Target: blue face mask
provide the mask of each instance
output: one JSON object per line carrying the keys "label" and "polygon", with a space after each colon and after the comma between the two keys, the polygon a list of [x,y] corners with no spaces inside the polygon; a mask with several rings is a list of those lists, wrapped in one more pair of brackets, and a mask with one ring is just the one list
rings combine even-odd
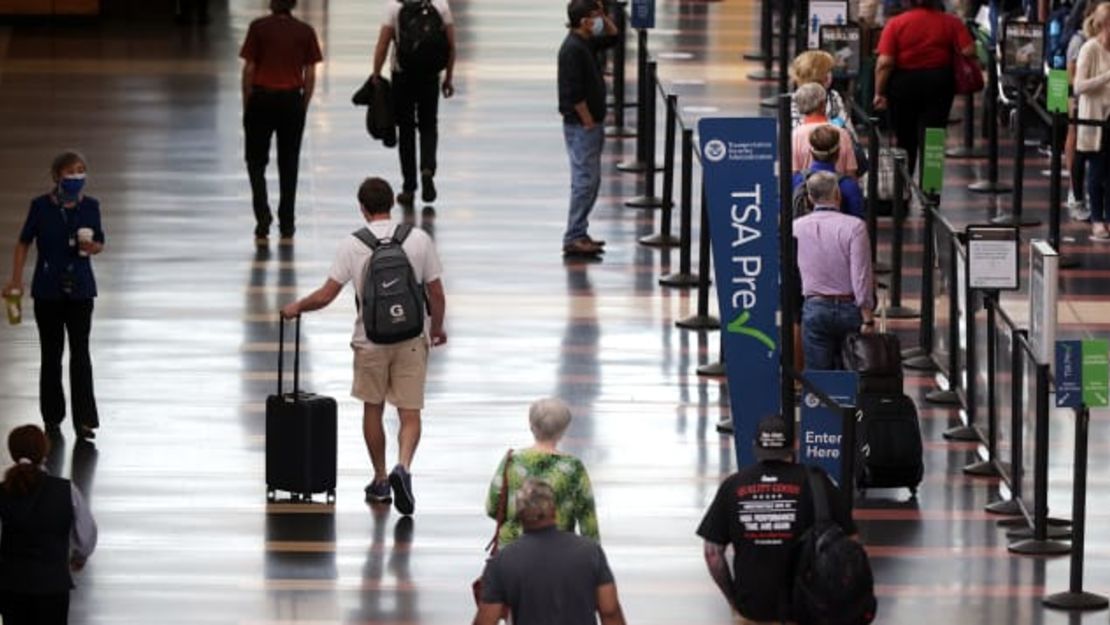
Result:
{"label": "blue face mask", "polygon": [[599,16],[593,18],[593,22],[591,26],[592,30],[592,35],[596,37],[600,36],[604,33],[605,29],[605,23],[603,18]]}
{"label": "blue face mask", "polygon": [[58,181],[58,189],[61,199],[68,201],[74,201],[78,199],[82,191],[85,184],[85,174],[76,174],[66,176]]}

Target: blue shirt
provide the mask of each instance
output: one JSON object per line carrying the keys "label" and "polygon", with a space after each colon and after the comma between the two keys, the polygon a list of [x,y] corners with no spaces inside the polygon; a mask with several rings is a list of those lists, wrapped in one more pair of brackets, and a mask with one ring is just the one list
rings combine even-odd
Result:
{"label": "blue shirt", "polygon": [[[74,208],[66,208],[57,202],[51,193],[33,199],[19,239],[24,244],[36,243],[37,258],[32,284],[32,297],[36,299],[53,300],[69,299],[76,300],[94,298],[97,294],[90,256],[80,256],[76,241],[78,228],[92,228],[94,241],[104,244],[105,236],[101,226],[99,203],[96,199],[84,196]],[[64,278],[68,275],[72,285],[68,294],[63,291]]]}
{"label": "blue shirt", "polygon": [[[857,180],[851,176],[843,176],[839,182],[839,188],[841,195],[841,212],[863,219],[866,217],[862,192]],[[822,162],[814,159],[809,168],[812,172],[823,171],[835,173],[835,163]],[[794,172],[792,182],[792,188],[797,189],[804,181],[802,172]]]}

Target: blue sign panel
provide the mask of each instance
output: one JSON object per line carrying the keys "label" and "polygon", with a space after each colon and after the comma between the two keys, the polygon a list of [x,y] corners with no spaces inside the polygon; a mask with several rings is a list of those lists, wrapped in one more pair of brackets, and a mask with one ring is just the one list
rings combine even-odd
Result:
{"label": "blue sign panel", "polygon": [[1055,366],[1054,371],[1055,377],[1056,399],[1055,406],[1060,407],[1080,407],[1083,401],[1082,374],[1082,340],[1056,340],[1055,345]]}
{"label": "blue sign panel", "polygon": [[631,24],[634,29],[651,29],[655,27],[655,0],[632,0],[631,9]]}
{"label": "blue sign panel", "polygon": [[[798,432],[799,458],[801,463],[820,467],[835,481],[839,482],[841,470],[842,415],[837,411],[832,410],[822,404],[814,394],[805,391],[802,399],[800,425]],[[848,371],[813,371],[807,370],[804,375],[807,380],[835,401],[846,406],[855,406],[859,374]]]}
{"label": "blue sign panel", "polygon": [[776,120],[769,118],[709,118],[700,120],[698,124],[707,205],[720,314],[724,325],[722,338],[739,467],[754,463],[752,444],[757,423],[766,415],[781,413],[779,335],[779,201],[776,178],[777,136]]}

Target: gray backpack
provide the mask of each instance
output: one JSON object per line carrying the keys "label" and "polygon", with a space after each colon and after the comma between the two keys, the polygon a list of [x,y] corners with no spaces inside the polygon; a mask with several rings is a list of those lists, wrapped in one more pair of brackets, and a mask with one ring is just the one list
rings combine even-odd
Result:
{"label": "gray backpack", "polygon": [[364,329],[370,341],[380,344],[393,344],[420,336],[424,330],[425,298],[423,286],[417,282],[413,268],[402,245],[413,229],[410,224],[400,224],[391,237],[378,239],[365,227],[352,234],[372,250],[364,273],[361,300],[357,302],[361,310]]}

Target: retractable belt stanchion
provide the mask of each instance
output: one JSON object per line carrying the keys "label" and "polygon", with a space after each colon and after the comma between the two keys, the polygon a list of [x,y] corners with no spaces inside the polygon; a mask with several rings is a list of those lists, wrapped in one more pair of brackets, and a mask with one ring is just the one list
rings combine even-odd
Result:
{"label": "retractable belt stanchion", "polygon": [[693,156],[693,130],[685,128],[682,131],[682,141],[681,148],[682,152],[680,190],[680,251],[679,272],[662,276],[658,281],[661,286],[681,288],[689,288],[698,284],[700,278],[691,272],[692,222],[692,178]]}
{"label": "retractable belt stanchion", "polygon": [[[794,248],[792,207],[786,204],[786,199],[792,196],[793,179],[788,175],[779,175],[779,192],[782,204],[779,211],[780,283],[780,363],[783,371],[795,371],[794,352],[794,319],[797,308],[794,297],[801,290],[795,287],[799,278],[796,270],[797,264]],[[792,97],[788,94],[784,94],[779,97],[778,115],[779,119],[779,162],[788,164],[792,162],[792,129],[790,121]],[[794,406],[795,386],[793,380],[780,385],[780,403],[785,415],[787,406]]]}
{"label": "retractable belt stanchion", "polygon": [[760,39],[760,48],[759,52],[745,53],[742,58],[751,61],[761,61],[763,65],[760,69],[748,74],[747,79],[755,81],[767,81],[774,80],[776,76],[773,69],[775,58],[773,41],[774,21],[773,11],[776,4],[775,0],[764,0],[761,4]]}
{"label": "retractable belt stanchion", "polygon": [[1099,610],[1107,608],[1110,603],[1106,597],[1083,591],[1083,571],[1084,567],[1086,490],[1088,464],[1089,410],[1085,405],[1076,409],[1074,464],[1072,503],[1073,526],[1072,531],[1069,590],[1047,596],[1043,602],[1047,607],[1068,610]]}
{"label": "retractable belt stanchion", "polygon": [[988,61],[988,80],[983,105],[986,111],[986,127],[988,143],[987,149],[988,167],[988,175],[987,180],[982,180],[969,184],[968,189],[973,192],[996,194],[1008,193],[1012,190],[998,180],[998,111],[997,107],[999,95],[998,90],[998,76],[996,59],[994,50],[988,47],[987,51]]}
{"label": "retractable belt stanchion", "polygon": [[[988,455],[987,459],[969,464],[962,469],[965,474],[977,477],[996,477],[1001,476],[996,462],[997,446],[997,419],[996,376],[997,371],[996,360],[997,337],[996,316],[996,311],[998,304],[998,297],[996,293],[986,293],[983,298],[987,317],[986,332],[987,387],[986,392],[988,425],[986,446]],[[978,375],[973,369],[969,375]]]}
{"label": "retractable belt stanchion", "polygon": [[672,236],[672,217],[674,202],[674,174],[677,119],[677,94],[666,94],[666,114],[664,144],[664,156],[662,198],[662,208],[659,233],[642,237],[638,240],[640,244],[652,247],[667,248],[673,247],[679,244],[679,240]]}
{"label": "retractable belt stanchion", "polygon": [[701,376],[718,377],[726,375],[724,344],[724,332],[720,333],[719,354],[719,360],[697,367],[696,373]]}
{"label": "retractable belt stanchion", "polygon": [[890,267],[884,263],[880,262],[877,257],[878,221],[877,207],[878,201],[878,165],[880,158],[881,139],[878,128],[878,117],[868,116],[868,159],[871,167],[868,175],[865,204],[866,219],[871,250],[872,265],[874,273],[890,273]]}
{"label": "retractable belt stanchion", "polygon": [[915,309],[902,305],[901,299],[902,293],[902,283],[904,228],[906,213],[906,204],[905,193],[907,185],[911,184],[906,166],[907,158],[905,152],[897,152],[894,159],[893,237],[892,244],[892,272],[890,278],[890,301],[885,310],[887,318],[900,319],[918,318],[921,313]]}
{"label": "retractable belt stanchion", "polygon": [[665,201],[655,195],[655,177],[657,170],[655,166],[656,132],[656,114],[657,64],[656,60],[650,60],[647,65],[647,84],[642,95],[645,101],[641,109],[644,113],[645,119],[642,129],[645,133],[643,140],[643,154],[640,159],[648,166],[642,170],[643,176],[643,194],[624,202],[625,206],[632,208],[661,208]]}
{"label": "retractable belt stanchion", "polygon": [[990,220],[993,224],[1006,225],[1012,225],[1020,227],[1039,226],[1041,222],[1034,218],[1023,216],[1023,194],[1026,146],[1025,141],[1026,136],[1024,118],[1027,108],[1027,96],[1024,78],[1019,81],[1016,113],[1018,121],[1016,130],[1015,147],[1015,158],[1013,170],[1013,181],[1012,204],[1011,212],[1007,214],[1000,214]]}
{"label": "retractable belt stanchion", "polygon": [[699,259],[697,309],[696,314],[680,320],[676,321],[676,326],[685,329],[703,331],[714,330],[720,328],[720,323],[717,318],[709,314],[709,294],[710,282],[709,275],[711,268],[711,253],[708,212],[708,204],[704,182],[703,180],[701,187],[699,239]]}
{"label": "retractable belt stanchion", "polygon": [[[780,95],[789,92],[789,76],[788,72],[790,63],[790,27],[795,0],[780,0],[780,12],[778,52],[779,62],[777,74],[777,90]],[[778,96],[771,96],[760,101],[760,106],[767,108],[778,108]],[[804,50],[804,47],[799,49]]]}
{"label": "retractable belt stanchion", "polygon": [[1064,113],[1051,113],[1052,129],[1052,149],[1050,162],[1049,237],[1050,245],[1059,253],[1058,266],[1062,269],[1078,268],[1081,264],[1077,256],[1064,254],[1063,243],[1060,233],[1062,214],[1063,190],[1062,185],[1062,167],[1063,143],[1067,128],[1067,118]]}
{"label": "retractable belt stanchion", "polygon": [[[970,93],[964,96],[965,105],[963,114],[962,135],[962,145],[946,150],[946,157],[954,159],[977,159],[987,157],[987,152],[980,146],[975,146],[974,139],[974,118],[977,110],[974,105],[975,95]],[[969,21],[966,26],[970,32],[976,28],[974,21]]]}
{"label": "retractable belt stanchion", "polygon": [[948,271],[947,280],[948,310],[948,334],[947,338],[948,350],[947,377],[947,388],[934,390],[926,393],[925,398],[927,402],[944,405],[960,405],[958,390],[960,377],[958,352],[960,331],[959,330],[958,275],[956,256],[958,252],[958,242],[955,233],[949,232]]}
{"label": "retractable belt stanchion", "polygon": [[939,205],[939,195],[929,194],[924,209],[923,262],[921,285],[921,311],[918,338],[918,347],[903,351],[903,367],[911,370],[932,372],[938,369],[932,354],[934,335],[935,311],[934,276],[936,260],[935,239],[936,218],[935,213]]}
{"label": "retractable belt stanchion", "polygon": [[637,29],[637,123],[635,157],[632,161],[622,161],[616,165],[617,170],[628,173],[639,173],[648,168],[649,163],[644,144],[646,135],[652,131],[647,125],[647,112],[645,108],[651,95],[647,90],[650,82],[648,78],[648,35],[646,29]]}
{"label": "retractable belt stanchion", "polygon": [[618,29],[618,42],[614,48],[613,57],[613,125],[606,129],[606,136],[612,138],[628,138],[637,136],[635,131],[625,127],[626,89],[626,70],[627,26],[626,8],[627,2],[621,1],[615,3],[612,15]]}
{"label": "retractable belt stanchion", "polygon": [[1015,516],[1023,514],[1021,504],[1023,495],[1024,463],[1024,385],[1016,382],[1024,379],[1024,361],[1022,353],[1022,344],[1027,338],[1027,331],[1019,329],[1014,329],[1011,336],[1011,361],[1010,365],[1011,385],[1010,462],[1010,498],[990,503],[984,508],[987,512],[1000,515]]}

